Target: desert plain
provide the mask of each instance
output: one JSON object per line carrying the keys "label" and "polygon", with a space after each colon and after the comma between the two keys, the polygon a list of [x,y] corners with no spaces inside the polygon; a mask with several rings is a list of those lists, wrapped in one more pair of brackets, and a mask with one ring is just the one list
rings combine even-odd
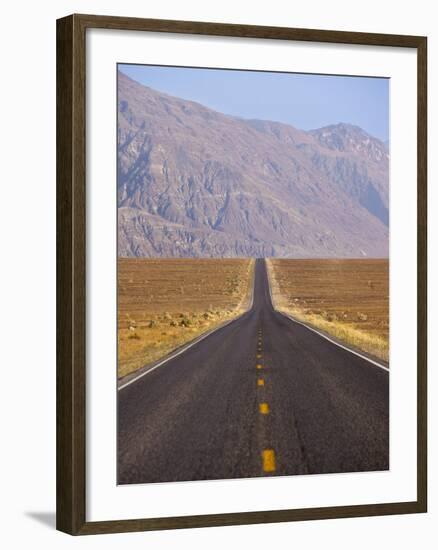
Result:
{"label": "desert plain", "polygon": [[387,362],[389,357],[389,260],[382,259],[269,259],[267,265],[273,302],[276,309],[325,332],[350,346]]}
{"label": "desert plain", "polygon": [[152,363],[202,334],[238,316],[248,308],[251,299],[254,259],[165,259],[119,258],[118,263],[118,376],[122,377],[135,371],[147,364]]}

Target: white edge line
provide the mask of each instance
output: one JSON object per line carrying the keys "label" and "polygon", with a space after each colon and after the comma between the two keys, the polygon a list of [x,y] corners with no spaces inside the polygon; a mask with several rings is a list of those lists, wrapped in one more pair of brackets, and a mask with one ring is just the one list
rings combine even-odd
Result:
{"label": "white edge line", "polygon": [[118,391],[122,390],[143,377],[176,357],[180,355],[212,334],[224,328],[230,324],[236,321],[249,311],[251,310],[254,302],[255,272],[255,263],[254,266],[254,270],[253,279],[251,300],[246,310],[236,318],[231,319],[223,324],[201,335],[194,340],[178,350],[155,365],[117,388]]}
{"label": "white edge line", "polygon": [[164,359],[149,369],[140,374],[124,384],[118,387],[118,392],[131,384],[135,382],[147,374],[151,373],[152,371],[168,362],[176,357],[180,355],[190,348],[197,344],[210,335],[219,330],[226,327],[226,326],[240,318],[245,312],[235,318],[230,320],[218,327],[201,335],[197,338]]}
{"label": "white edge line", "polygon": [[298,324],[317,334],[328,341],[345,350],[369,362],[385,371],[390,372],[389,368],[370,358],[348,347],[343,345],[321,332],[305,323],[297,320],[290,315],[283,312],[279,310],[275,307],[272,295],[269,273],[267,266],[266,267],[268,275],[268,283],[270,296],[272,305],[275,311],[276,311],[293,322]]}
{"label": "white edge line", "polygon": [[325,334],[304,323],[297,320],[291,316],[281,311],[277,310],[276,311],[287,318],[293,322],[301,325],[322,337],[341,348],[353,354],[358,356],[363,359],[388,372],[390,372],[389,368],[366,356],[348,347],[343,345],[329,337]]}

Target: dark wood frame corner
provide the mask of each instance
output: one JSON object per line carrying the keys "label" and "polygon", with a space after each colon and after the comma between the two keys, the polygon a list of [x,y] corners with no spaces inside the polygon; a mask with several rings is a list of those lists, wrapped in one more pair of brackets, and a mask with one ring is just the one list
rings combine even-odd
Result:
{"label": "dark wood frame corner", "polygon": [[[83,15],[71,15],[57,21],[57,529],[73,535],[276,522],[425,512],[427,508],[427,374],[426,368],[427,324],[427,250],[427,39],[423,37],[208,23]],[[418,68],[418,378],[418,427],[417,500],[411,502],[223,514],[91,522],[86,522],[86,437],[85,322],[86,316],[85,275],[86,271],[85,148],[85,36],[87,28],[98,28],[227,36],[386,46],[413,48],[417,50]]]}

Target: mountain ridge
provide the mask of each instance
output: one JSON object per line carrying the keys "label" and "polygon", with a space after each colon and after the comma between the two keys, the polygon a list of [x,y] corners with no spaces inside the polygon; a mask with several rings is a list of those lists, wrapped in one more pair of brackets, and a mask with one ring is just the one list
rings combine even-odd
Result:
{"label": "mountain ridge", "polygon": [[[195,102],[173,97],[142,85],[118,72],[118,168],[119,256],[169,256],[173,257],[246,256],[323,257],[388,256],[388,157],[384,144],[361,129],[344,123],[306,132],[280,122],[243,119],[220,113]],[[352,144],[363,144],[355,151]],[[355,136],[359,132],[362,142]]]}

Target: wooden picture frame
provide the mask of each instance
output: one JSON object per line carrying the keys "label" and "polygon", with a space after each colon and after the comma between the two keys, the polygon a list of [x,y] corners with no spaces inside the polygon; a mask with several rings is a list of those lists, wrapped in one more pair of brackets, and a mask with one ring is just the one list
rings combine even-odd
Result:
{"label": "wooden picture frame", "polygon": [[[210,23],[86,15],[71,15],[57,21],[57,529],[73,535],[109,533],[229,525],[235,525],[427,512],[427,390],[426,357],[427,341],[426,276],[427,174],[427,41],[425,37]],[[418,157],[417,191],[418,201],[418,310],[417,473],[417,499],[410,502],[251,512],[90,522],[86,520],[86,362],[85,346],[86,334],[86,217],[85,167],[86,159],[85,135],[86,119],[85,96],[86,61],[86,31],[91,28],[252,38],[398,47],[416,49],[418,65],[417,83]]]}

